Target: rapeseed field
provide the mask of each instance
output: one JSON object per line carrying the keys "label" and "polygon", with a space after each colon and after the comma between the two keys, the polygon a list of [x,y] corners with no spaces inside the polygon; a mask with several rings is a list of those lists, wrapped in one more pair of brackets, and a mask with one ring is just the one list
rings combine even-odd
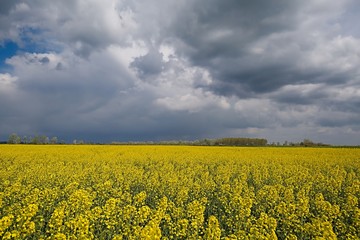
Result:
{"label": "rapeseed field", "polygon": [[0,150],[0,239],[7,239],[360,239],[360,149],[330,148],[271,148],[171,146],[91,146],[57,145],[53,146],[1,145]]}

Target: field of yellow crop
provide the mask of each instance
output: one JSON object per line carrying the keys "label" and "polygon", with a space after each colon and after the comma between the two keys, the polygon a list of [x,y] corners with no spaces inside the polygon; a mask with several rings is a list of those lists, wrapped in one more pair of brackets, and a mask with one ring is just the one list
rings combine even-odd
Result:
{"label": "field of yellow crop", "polygon": [[0,150],[0,238],[5,239],[317,239],[359,239],[360,235],[360,149],[322,148],[271,148],[160,146],[57,146],[1,145]]}

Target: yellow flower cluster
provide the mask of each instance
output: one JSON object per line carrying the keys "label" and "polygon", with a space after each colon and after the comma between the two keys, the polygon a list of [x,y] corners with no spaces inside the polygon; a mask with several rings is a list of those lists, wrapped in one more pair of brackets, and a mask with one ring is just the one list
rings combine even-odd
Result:
{"label": "yellow flower cluster", "polygon": [[273,148],[162,146],[59,146],[0,145],[0,239],[7,239],[229,239],[359,239],[360,235],[360,148]]}

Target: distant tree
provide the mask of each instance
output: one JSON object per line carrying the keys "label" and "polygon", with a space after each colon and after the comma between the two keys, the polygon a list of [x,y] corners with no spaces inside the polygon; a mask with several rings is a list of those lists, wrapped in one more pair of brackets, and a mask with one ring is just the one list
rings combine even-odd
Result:
{"label": "distant tree", "polygon": [[23,136],[22,141],[22,143],[27,144],[29,140],[27,136]]}
{"label": "distant tree", "polygon": [[74,139],[73,142],[73,144],[85,144],[84,140],[80,140]]}
{"label": "distant tree", "polygon": [[48,144],[49,142],[49,138],[45,135],[40,135],[38,136],[39,144]]}
{"label": "distant tree", "polygon": [[45,135],[36,135],[28,139],[28,143],[33,144],[49,144],[50,142],[50,138]]}
{"label": "distant tree", "polygon": [[10,144],[17,144],[21,143],[21,138],[15,133],[13,133],[9,135],[8,142]]}
{"label": "distant tree", "polygon": [[214,145],[225,146],[264,146],[267,144],[267,140],[266,139],[250,138],[222,138],[220,139],[216,139],[214,143]]}
{"label": "distant tree", "polygon": [[51,138],[50,141],[51,144],[57,144],[58,142],[58,138],[55,136]]}
{"label": "distant tree", "polygon": [[40,144],[40,140],[38,135],[35,135],[35,136],[31,138],[30,143],[33,144]]}
{"label": "distant tree", "polygon": [[306,147],[313,146],[316,144],[312,141],[308,139],[304,139],[302,143],[300,144]]}
{"label": "distant tree", "polygon": [[212,140],[206,139],[203,140],[203,145],[208,145],[208,146],[212,144],[211,141]]}

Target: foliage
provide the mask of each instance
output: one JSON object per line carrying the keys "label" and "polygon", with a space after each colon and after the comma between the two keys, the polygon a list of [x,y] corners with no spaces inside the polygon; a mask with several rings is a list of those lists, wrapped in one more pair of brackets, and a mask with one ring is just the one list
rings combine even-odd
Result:
{"label": "foliage", "polygon": [[32,137],[24,136],[22,138],[15,133],[13,133],[9,135],[7,143],[10,144],[56,144],[58,143],[58,139],[57,137],[53,137],[50,139],[45,135],[36,135]]}
{"label": "foliage", "polygon": [[1,145],[0,150],[0,238],[5,239],[337,239],[357,239],[360,235],[360,212],[359,208],[360,188],[360,149],[306,148],[245,148],[221,147],[150,146],[20,145]]}
{"label": "foliage", "polygon": [[19,144],[21,142],[21,138],[15,133],[11,133],[13,134],[10,134],[8,138],[8,142],[6,143],[11,144]]}
{"label": "foliage", "polygon": [[223,139],[219,139],[215,140],[214,146],[215,145],[236,146],[266,146],[267,142],[267,140],[266,139],[250,138],[221,138]]}

